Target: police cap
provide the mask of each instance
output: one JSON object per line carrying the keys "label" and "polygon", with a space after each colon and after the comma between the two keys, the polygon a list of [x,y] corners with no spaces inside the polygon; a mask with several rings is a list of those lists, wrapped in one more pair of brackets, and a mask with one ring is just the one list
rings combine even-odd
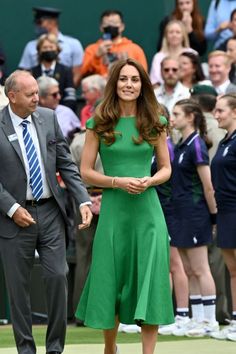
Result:
{"label": "police cap", "polygon": [[53,18],[58,18],[61,12],[61,10],[56,8],[46,7],[34,7],[33,10],[34,18],[35,22],[36,22],[42,19]]}

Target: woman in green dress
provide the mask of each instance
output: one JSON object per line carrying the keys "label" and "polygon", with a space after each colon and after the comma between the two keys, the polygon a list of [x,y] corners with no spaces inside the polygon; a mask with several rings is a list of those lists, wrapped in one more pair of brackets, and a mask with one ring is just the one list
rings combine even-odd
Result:
{"label": "woman in green dress", "polygon": [[[169,324],[174,322],[169,277],[169,239],[163,213],[154,186],[162,183],[169,179],[171,170],[166,139],[166,120],[161,114],[161,106],[157,103],[148,75],[140,64],[130,58],[114,63],[110,73],[103,100],[96,110],[94,117],[87,121],[86,139],[81,164],[81,175],[86,183],[102,187],[103,193],[99,220],[93,246],[92,262],[89,274],[75,315],[83,321],[86,326],[103,329],[105,345],[104,354],[113,354],[117,352],[116,339],[119,322],[126,324],[137,324],[141,326],[143,354],[153,354],[157,337],[158,324]],[[150,177],[152,154],[156,152],[158,163],[158,171],[154,176]],[[103,165],[104,175],[95,171],[94,165],[99,151]]]}

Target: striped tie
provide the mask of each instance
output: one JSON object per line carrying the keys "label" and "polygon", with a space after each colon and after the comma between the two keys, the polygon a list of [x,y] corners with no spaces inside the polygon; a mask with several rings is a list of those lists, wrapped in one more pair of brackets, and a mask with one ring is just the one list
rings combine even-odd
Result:
{"label": "striped tie", "polygon": [[30,184],[30,185],[34,199],[37,201],[42,197],[43,192],[43,188],[42,177],[39,162],[36,151],[36,149],[31,136],[28,130],[28,126],[29,121],[25,121],[20,124],[23,126],[23,137],[25,148],[26,153],[29,166]]}

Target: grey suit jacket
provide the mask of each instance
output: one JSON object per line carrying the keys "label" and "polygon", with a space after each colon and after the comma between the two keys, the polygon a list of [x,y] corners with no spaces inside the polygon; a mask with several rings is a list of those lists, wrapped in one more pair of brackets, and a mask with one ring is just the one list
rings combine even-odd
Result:
{"label": "grey suit jacket", "polygon": [[236,93],[236,85],[232,83],[230,83],[227,87],[225,93],[225,94]]}
{"label": "grey suit jacket", "polygon": [[[38,137],[47,180],[52,193],[66,221],[66,214],[63,194],[56,178],[56,172],[59,172],[69,191],[74,196],[77,205],[90,200],[85,187],[81,180],[77,167],[72,161],[68,146],[58,124],[54,111],[46,108],[38,108],[32,115]],[[11,238],[16,236],[19,230],[19,226],[15,224],[13,220],[6,215],[15,202],[25,207],[27,180],[23,158],[18,140],[15,140],[11,138],[15,131],[9,113],[7,105],[0,113],[0,237]]]}

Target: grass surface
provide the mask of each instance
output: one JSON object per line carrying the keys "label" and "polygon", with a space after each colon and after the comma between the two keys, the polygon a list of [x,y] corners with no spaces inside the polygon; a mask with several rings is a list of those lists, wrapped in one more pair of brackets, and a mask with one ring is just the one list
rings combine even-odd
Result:
{"label": "grass surface", "polygon": [[[88,328],[84,327],[77,327],[70,324],[67,329],[67,333],[66,344],[94,344],[103,343],[102,331]],[[13,334],[11,326],[0,326],[0,348],[14,347],[15,345]],[[44,325],[39,325],[37,326],[33,326],[33,332],[34,336],[37,346],[43,346],[45,342],[46,326]],[[134,334],[118,333],[118,343],[135,343],[140,342],[140,334]],[[186,337],[163,336],[159,336],[158,341],[163,342],[167,341],[192,340]]]}

